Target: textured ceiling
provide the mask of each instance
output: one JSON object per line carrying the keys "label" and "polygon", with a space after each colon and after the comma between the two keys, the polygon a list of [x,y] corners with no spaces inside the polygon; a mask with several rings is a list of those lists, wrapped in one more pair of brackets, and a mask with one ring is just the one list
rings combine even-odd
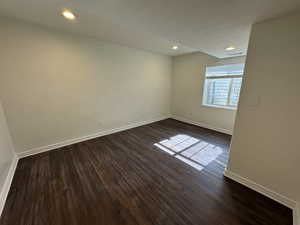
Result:
{"label": "textured ceiling", "polygon": [[[295,10],[300,8],[300,0],[67,0],[0,0],[0,15],[17,18],[26,21],[48,26],[57,29],[98,38],[129,46],[170,55],[175,55],[197,51],[201,51],[220,58],[231,57],[223,48],[233,44],[238,48],[231,53],[246,53],[251,25],[256,22]],[[77,22],[70,22],[60,16],[61,9],[72,9],[78,16]],[[179,50],[175,51],[171,49],[171,45],[179,45]]]}

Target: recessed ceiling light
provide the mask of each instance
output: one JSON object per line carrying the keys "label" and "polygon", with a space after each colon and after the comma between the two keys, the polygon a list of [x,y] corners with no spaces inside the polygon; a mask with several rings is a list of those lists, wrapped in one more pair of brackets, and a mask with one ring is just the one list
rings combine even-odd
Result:
{"label": "recessed ceiling light", "polygon": [[231,51],[236,49],[235,46],[229,46],[224,49],[227,51]]}
{"label": "recessed ceiling light", "polygon": [[178,48],[178,46],[173,46],[172,48],[173,50],[177,50]]}
{"label": "recessed ceiling light", "polygon": [[76,18],[76,17],[73,12],[72,12],[69,10],[64,10],[62,13],[62,14],[66,19],[71,20],[75,20]]}

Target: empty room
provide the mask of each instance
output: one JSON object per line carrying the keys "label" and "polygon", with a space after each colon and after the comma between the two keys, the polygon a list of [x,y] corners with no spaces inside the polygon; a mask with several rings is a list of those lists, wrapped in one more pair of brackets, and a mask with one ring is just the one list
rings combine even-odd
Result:
{"label": "empty room", "polygon": [[85,1],[73,0],[0,0],[0,225],[300,225],[300,146],[298,140],[300,121],[300,0],[184,0],[89,0]]}

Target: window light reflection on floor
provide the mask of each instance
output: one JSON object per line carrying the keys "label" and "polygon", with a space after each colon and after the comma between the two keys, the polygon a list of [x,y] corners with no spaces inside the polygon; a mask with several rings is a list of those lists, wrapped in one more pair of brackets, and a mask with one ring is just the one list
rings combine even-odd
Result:
{"label": "window light reflection on floor", "polygon": [[190,136],[188,135],[180,134],[154,144],[156,147],[170,155],[193,167],[198,170],[202,170],[206,166],[213,161],[217,159],[217,157],[223,153],[223,149],[220,147]]}

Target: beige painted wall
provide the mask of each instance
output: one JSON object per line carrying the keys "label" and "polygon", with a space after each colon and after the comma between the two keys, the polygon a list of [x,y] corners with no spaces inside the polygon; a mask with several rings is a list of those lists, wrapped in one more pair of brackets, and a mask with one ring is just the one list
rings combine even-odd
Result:
{"label": "beige painted wall", "polygon": [[215,128],[232,134],[235,118],[235,110],[202,106],[202,99],[205,74],[205,67],[208,65],[218,65],[234,63],[242,63],[245,61],[245,57],[240,57],[220,60],[203,53],[198,52],[198,53],[189,54],[173,57],[173,66],[172,89],[172,96],[171,111],[173,116],[192,121],[198,123],[205,127]]}
{"label": "beige painted wall", "polygon": [[1,193],[4,182],[8,174],[9,169],[13,159],[14,155],[13,145],[11,139],[7,125],[6,120],[1,103],[0,101],[0,193]]}
{"label": "beige painted wall", "polygon": [[154,119],[170,114],[170,108],[171,58],[169,57],[96,40],[91,38],[80,37],[45,29],[37,26],[10,21],[1,18],[0,25],[1,29],[0,42],[1,47],[0,56],[0,66],[1,70],[0,83],[0,93],[17,153],[34,148],[56,143],[73,138],[80,137],[104,130],[116,128],[136,122]]}
{"label": "beige painted wall", "polygon": [[253,181],[293,200],[300,201],[300,180],[299,176],[300,166],[300,154],[299,135],[300,121],[299,117],[300,113],[300,69],[299,65],[300,55],[300,13],[274,19],[253,25],[246,65],[245,77],[240,99],[240,106],[238,111],[231,149],[228,170]]}

